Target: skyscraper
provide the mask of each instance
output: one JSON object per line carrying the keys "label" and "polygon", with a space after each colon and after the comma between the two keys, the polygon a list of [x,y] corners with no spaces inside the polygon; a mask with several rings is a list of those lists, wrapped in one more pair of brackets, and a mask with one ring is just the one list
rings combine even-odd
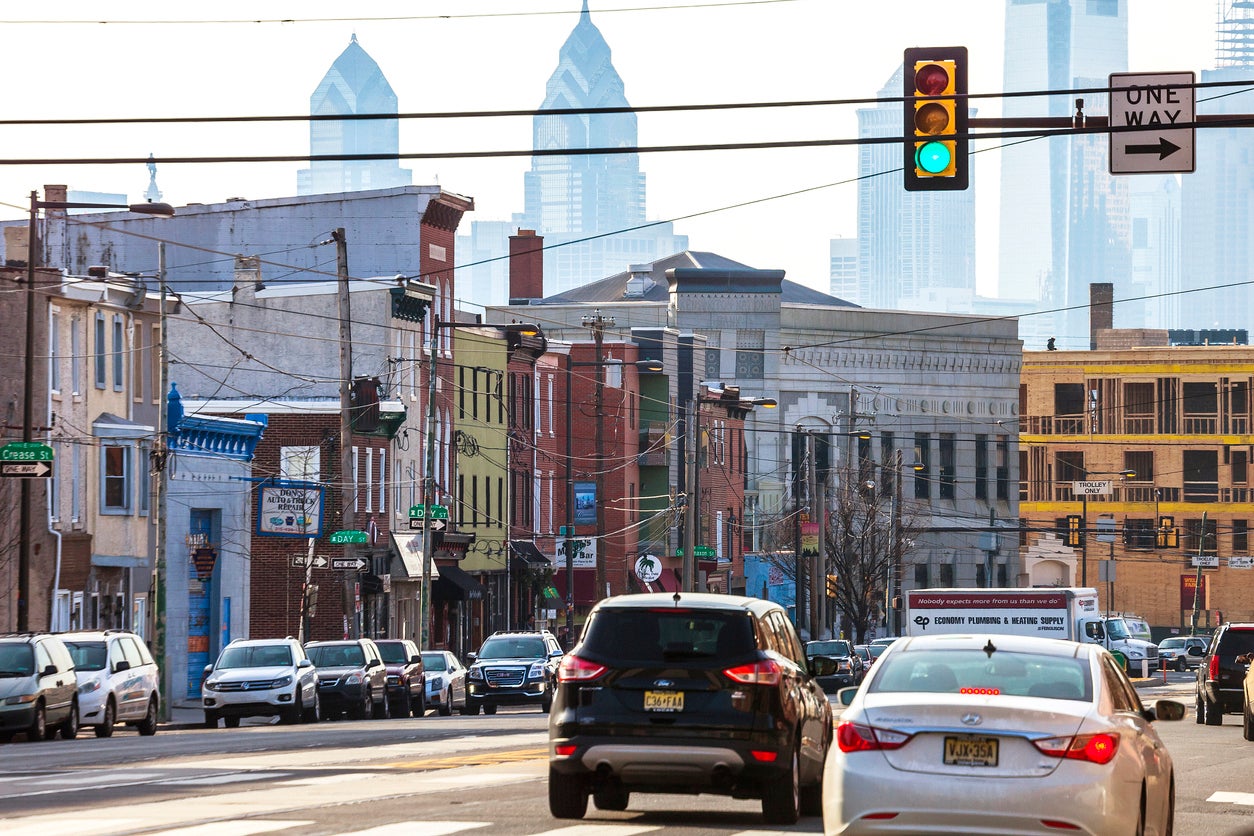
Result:
{"label": "skyscraper", "polygon": [[[899,144],[865,144],[858,145],[857,279],[856,296],[844,290],[841,297],[867,307],[899,309],[932,309],[924,297],[957,292],[969,299],[975,294],[975,242],[974,197],[977,181],[973,164],[968,190],[905,192],[900,173],[878,174],[898,171],[903,163]],[[877,95],[882,100],[876,107],[858,109],[859,138],[901,136],[903,128],[901,107],[902,73],[900,67]]]}
{"label": "skyscraper", "polygon": [[[334,62],[310,98],[310,115],[395,114],[399,113],[397,98],[378,65],[359,44],[354,34],[349,45]],[[312,162],[310,168],[298,171],[297,195],[305,195],[387,188],[410,185],[412,181],[411,171],[400,168],[397,159],[374,160],[332,160]],[[310,155],[395,154],[399,152],[399,121],[395,119],[311,121],[310,126]]]}
{"label": "skyscraper", "polygon": [[[646,222],[645,181],[636,153],[624,152],[605,154],[549,154],[533,156],[531,170],[524,175],[525,212],[514,217],[515,225],[536,230],[545,240],[544,271],[546,297],[627,270],[631,264],[648,262],[687,249],[687,237],[675,235],[671,222]],[[638,142],[636,114],[630,112],[601,114],[562,112],[588,108],[629,107],[622,80],[612,64],[610,47],[593,22],[585,0],[577,24],[559,50],[558,64],[547,83],[540,114],[533,117],[533,150],[547,152],[584,149],[634,149]],[[492,287],[481,293],[475,301],[505,302],[504,270],[481,264],[468,266],[459,270],[458,283],[462,288],[481,287],[480,274],[492,274]],[[493,252],[507,253],[507,239],[471,242],[462,252],[479,254],[478,262]],[[472,238],[498,233],[495,223],[472,224]]]}
{"label": "skyscraper", "polygon": [[[1044,309],[1086,304],[1089,281],[1114,281],[1119,296],[1121,279],[1106,274],[1107,267],[1119,261],[1111,252],[1127,251],[1128,236],[1126,184],[1112,183],[1106,171],[1105,140],[1057,137],[1010,144],[1002,150],[999,287],[998,296],[1004,299],[1028,299],[1040,301]],[[1006,93],[1061,90],[1084,86],[1106,86],[1110,72],[1127,71],[1127,0],[1006,0],[1004,86]],[[1075,97],[1065,94],[1003,98],[1004,117],[1071,116],[1075,111]],[[1056,323],[1070,338],[1069,348],[1087,347],[1087,327],[1080,328],[1063,315]],[[1095,114],[1096,97],[1087,96],[1085,110]],[[1080,322],[1087,322],[1087,311],[1077,310]]]}

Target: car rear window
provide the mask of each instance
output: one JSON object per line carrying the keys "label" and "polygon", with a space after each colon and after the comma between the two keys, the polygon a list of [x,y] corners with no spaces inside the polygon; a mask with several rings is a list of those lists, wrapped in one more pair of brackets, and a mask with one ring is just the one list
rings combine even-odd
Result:
{"label": "car rear window", "polygon": [[990,655],[981,649],[967,650],[931,650],[926,653],[903,653],[886,656],[877,664],[878,673],[869,687],[870,692],[989,693],[1013,696],[1030,696],[1057,699],[1092,700],[1092,684],[1087,661],[1073,657],[1000,651]]}
{"label": "car rear window", "polygon": [[1221,655],[1240,655],[1254,652],[1254,628],[1229,628],[1224,634],[1220,641],[1218,651]]}
{"label": "car rear window", "polygon": [[853,656],[854,652],[850,643],[843,640],[831,640],[829,641],[817,641],[806,643],[806,656]]}
{"label": "car rear window", "polygon": [[405,645],[401,642],[376,642],[382,658],[386,663],[393,664],[404,664],[408,662],[408,656]]}
{"label": "car rear window", "polygon": [[307,648],[307,654],[316,667],[362,667],[365,662],[365,657],[361,647],[357,644],[343,645],[315,646]]}
{"label": "car rear window", "polygon": [[747,613],[662,608],[647,610],[601,610],[592,617],[585,629],[582,644],[583,652],[591,656],[606,657],[644,663],[658,663],[687,658],[709,657],[719,659],[744,655],[754,651],[756,647],[751,618]]}
{"label": "car rear window", "polygon": [[446,671],[446,662],[445,657],[441,654],[425,654],[424,652],[421,656],[425,670],[433,672]]}
{"label": "car rear window", "polygon": [[106,664],[107,655],[104,641],[68,641],[63,642],[72,657],[76,670],[90,672],[103,670]]}

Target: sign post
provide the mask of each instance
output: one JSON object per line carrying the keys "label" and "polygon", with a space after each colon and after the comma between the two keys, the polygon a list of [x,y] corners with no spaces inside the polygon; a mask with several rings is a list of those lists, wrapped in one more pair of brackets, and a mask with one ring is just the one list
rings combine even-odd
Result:
{"label": "sign post", "polygon": [[1111,174],[1162,173],[1188,173],[1196,170],[1195,139],[1195,75],[1191,72],[1149,74],[1137,73],[1112,73],[1109,77],[1109,165]]}

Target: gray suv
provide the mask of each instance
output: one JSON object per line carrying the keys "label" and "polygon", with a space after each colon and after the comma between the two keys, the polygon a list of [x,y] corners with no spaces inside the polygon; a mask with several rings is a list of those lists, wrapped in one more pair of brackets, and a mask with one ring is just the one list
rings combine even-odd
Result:
{"label": "gray suv", "polygon": [[477,654],[471,654],[466,680],[466,713],[478,714],[481,708],[487,714],[495,714],[499,705],[538,705],[545,714],[551,709],[557,667],[564,654],[555,636],[547,631],[496,632],[485,640]]}
{"label": "gray suv", "polygon": [[60,638],[51,634],[30,633],[0,636],[0,740],[9,741],[15,733],[25,733],[29,741],[52,739],[59,733],[65,739],[75,738],[79,728],[79,714],[75,668],[71,655]]}

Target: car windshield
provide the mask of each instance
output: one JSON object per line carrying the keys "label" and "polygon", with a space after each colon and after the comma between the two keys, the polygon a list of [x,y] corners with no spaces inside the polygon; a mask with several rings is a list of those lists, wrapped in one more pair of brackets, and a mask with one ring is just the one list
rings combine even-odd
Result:
{"label": "car windshield", "polygon": [[285,645],[259,645],[255,646],[229,646],[223,651],[216,667],[220,669],[274,667],[289,666],[293,663],[291,650]]}
{"label": "car windshield", "polygon": [[346,645],[334,645],[312,646],[307,648],[307,654],[316,667],[362,667],[364,663],[364,654],[361,647],[355,643]]}
{"label": "car windshield", "polygon": [[877,659],[887,649],[887,645],[867,645],[867,650],[873,658]]}
{"label": "car windshield", "polygon": [[519,637],[494,637],[487,640],[476,657],[480,659],[537,658],[546,656],[544,642],[541,638]]}
{"label": "car windshield", "polygon": [[33,651],[29,644],[0,644],[0,677],[23,677],[32,675],[34,671],[34,664]]}
{"label": "car windshield", "polygon": [[76,670],[90,672],[103,670],[107,661],[107,653],[104,641],[76,641],[66,640],[64,643],[74,662]]}
{"label": "car windshield", "polygon": [[1122,619],[1115,618],[1106,620],[1106,632],[1110,639],[1126,639],[1130,638],[1130,634],[1126,625]]}
{"label": "car windshield", "polygon": [[401,642],[376,642],[381,656],[385,663],[392,664],[406,664],[409,659],[406,646]]}
{"label": "car windshield", "polygon": [[1186,643],[1186,640],[1182,638],[1168,638],[1159,643],[1159,647],[1160,651],[1164,649],[1177,649],[1185,647]]}
{"label": "car windshield", "polygon": [[930,650],[926,653],[909,651],[888,656],[876,666],[879,671],[869,689],[873,692],[971,693],[1008,696],[1025,696],[1088,701],[1092,699],[1092,684],[1087,660],[1071,656],[995,651],[991,654],[982,649],[964,650]]}
{"label": "car windshield", "polygon": [[806,652],[808,656],[831,656],[836,657],[853,655],[852,645],[848,641],[842,640],[829,640],[827,641],[813,641],[806,644]]}
{"label": "car windshield", "polygon": [[730,611],[702,611],[668,607],[648,610],[607,608],[596,613],[585,628],[582,643],[583,652],[591,656],[647,663],[661,663],[686,658],[708,657],[721,659],[753,652],[756,648],[751,617],[745,613]]}
{"label": "car windshield", "polygon": [[421,656],[425,671],[438,672],[447,670],[445,656],[441,653],[423,653]]}

